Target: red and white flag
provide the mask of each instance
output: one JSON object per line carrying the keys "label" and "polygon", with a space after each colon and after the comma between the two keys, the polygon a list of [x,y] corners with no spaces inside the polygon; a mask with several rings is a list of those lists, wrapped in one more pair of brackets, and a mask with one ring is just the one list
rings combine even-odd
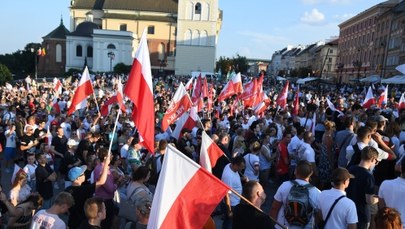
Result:
{"label": "red and white flag", "polygon": [[233,85],[234,92],[235,94],[242,93],[243,93],[243,86],[242,81],[241,74],[239,71],[239,73],[233,76],[231,80],[231,81]]}
{"label": "red and white flag", "polygon": [[278,104],[283,110],[287,104],[287,96],[289,88],[289,81],[287,81],[286,84],[280,93],[276,101],[277,106]]}
{"label": "red and white flag", "polygon": [[63,94],[62,93],[62,84],[58,78],[57,80],[56,76],[53,80],[54,90],[56,94],[57,95]]}
{"label": "red and white flag", "polygon": [[185,88],[187,91],[191,90],[193,87],[194,76],[191,76],[191,77],[187,83],[186,82]]}
{"label": "red and white flag", "polygon": [[264,113],[264,112],[267,108],[270,103],[270,99],[268,97],[266,93],[262,92],[261,98],[262,96],[262,101],[257,105],[253,108],[256,115],[260,115],[259,116]]}
{"label": "red and white flag", "polygon": [[154,104],[153,89],[151,69],[150,59],[146,35],[146,27],[141,37],[138,49],[137,49],[131,70],[123,93],[134,103],[132,114],[132,118],[143,140],[142,144],[147,148],[150,153],[154,153],[154,141],[155,119]]}
{"label": "red and white flag", "polygon": [[178,118],[191,108],[192,104],[191,100],[182,83],[180,83],[179,87],[178,87],[174,96],[168,108],[167,109],[162,121],[162,130],[165,132],[169,125],[170,125],[175,122]]}
{"label": "red and white flag", "polygon": [[204,226],[214,209],[231,188],[229,187],[185,155],[172,146],[168,145],[166,151],[158,183],[157,184],[153,200],[147,228],[150,229],[172,229],[176,228],[187,229],[200,229]]}
{"label": "red and white flag", "polygon": [[402,93],[401,97],[400,98],[398,106],[398,110],[400,110],[405,109],[405,93]]}
{"label": "red and white flag", "polygon": [[126,112],[126,109],[123,98],[124,97],[123,94],[123,86],[120,78],[118,78],[117,85],[116,98],[117,96],[117,102],[119,106],[122,111],[122,112]]}
{"label": "red and white flag", "polygon": [[329,109],[335,112],[338,112],[339,113],[338,117],[340,116],[344,116],[344,113],[341,111],[337,109],[336,108],[332,102],[327,98],[326,99]]}
{"label": "red and white flag", "polygon": [[189,112],[186,112],[177,120],[175,129],[173,131],[171,136],[175,138],[175,139],[179,139],[181,134],[181,131],[184,129],[188,129],[190,130],[197,126],[197,122],[199,119],[197,112],[197,107],[192,106]]}
{"label": "red and white flag", "polygon": [[84,108],[86,108],[87,104],[87,97],[91,95],[94,92],[89,72],[87,66],[86,66],[83,73],[78,85],[78,86],[74,94],[74,96],[72,100],[71,105],[68,110],[68,115],[70,115],[77,110]]}
{"label": "red and white flag", "polygon": [[126,112],[126,108],[123,102],[123,98],[122,85],[120,78],[119,78],[117,82],[117,89],[115,94],[104,103],[100,110],[100,114],[103,116],[108,116],[111,110],[111,108],[118,104],[120,109],[122,112]]}
{"label": "red and white flag", "polygon": [[378,101],[379,108],[380,106],[381,108],[383,101],[386,105],[388,101],[388,85],[387,85],[384,90],[380,95]]}
{"label": "red and white flag", "polygon": [[372,105],[376,104],[376,102],[373,94],[372,89],[370,86],[367,92],[366,96],[363,102],[362,107],[367,109],[371,107]]}
{"label": "red and white flag", "polygon": [[238,74],[234,75],[230,81],[226,84],[218,97],[218,101],[220,102],[230,97],[235,94],[243,93],[243,86],[242,82],[241,75],[239,72]]}
{"label": "red and white flag", "polygon": [[224,154],[222,151],[218,146],[208,135],[204,130],[202,133],[202,138],[200,154],[200,165],[204,168],[208,170],[210,172],[212,172],[212,168],[215,167],[217,160]]}

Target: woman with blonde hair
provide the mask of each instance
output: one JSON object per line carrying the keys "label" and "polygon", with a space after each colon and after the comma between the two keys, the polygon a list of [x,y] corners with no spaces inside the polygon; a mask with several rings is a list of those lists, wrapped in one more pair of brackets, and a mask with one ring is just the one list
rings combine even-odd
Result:
{"label": "woman with blonde hair", "polygon": [[333,121],[326,120],[324,123],[325,131],[322,137],[321,152],[320,151],[319,162],[317,168],[320,181],[319,188],[321,190],[329,188],[331,181],[331,173],[334,168],[335,155],[334,154],[334,139],[336,127]]}
{"label": "woman with blonde hair", "polygon": [[28,198],[31,193],[31,188],[27,183],[28,178],[26,173],[21,169],[21,170],[17,172],[16,176],[9,194],[9,199],[11,203],[15,206],[24,201]]}

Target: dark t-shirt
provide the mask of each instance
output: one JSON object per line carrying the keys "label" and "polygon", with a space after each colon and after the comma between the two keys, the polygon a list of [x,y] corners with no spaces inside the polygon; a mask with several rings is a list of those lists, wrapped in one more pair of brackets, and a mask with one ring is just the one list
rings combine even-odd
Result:
{"label": "dark t-shirt", "polygon": [[[90,225],[87,220],[85,221],[80,225],[79,229],[101,229],[101,228],[100,226]],[[73,229],[75,229],[74,227]],[[69,227],[70,229],[70,226]]]}
{"label": "dark t-shirt", "polygon": [[274,225],[269,216],[261,212],[260,212],[253,207],[247,204],[242,203],[237,205],[233,211],[233,229],[244,229],[248,228],[263,229],[274,228]]}
{"label": "dark t-shirt", "polygon": [[38,192],[43,198],[44,200],[48,200],[53,197],[53,189],[52,182],[46,179],[54,172],[51,168],[47,163],[45,166],[38,165],[38,166],[35,171],[36,180],[36,184]]}
{"label": "dark t-shirt", "polygon": [[[28,136],[28,135],[24,134],[20,140],[21,147],[22,146],[28,146],[31,142],[33,143],[36,139],[37,138],[33,135]],[[23,151],[25,156],[28,153],[33,154],[35,153],[36,147],[34,146],[29,149]]]}
{"label": "dark t-shirt", "polygon": [[[50,145],[54,146],[55,150],[60,153],[63,154],[66,152],[67,152],[67,143],[68,139],[64,136],[60,137],[56,136],[57,137],[52,138],[52,144]],[[56,159],[57,158],[62,158],[59,155],[55,154]]]}
{"label": "dark t-shirt", "polygon": [[75,201],[75,203],[69,210],[70,215],[69,216],[68,224],[69,228],[75,229],[79,227],[86,219],[84,209],[84,204],[87,199],[92,197],[94,195],[95,189],[96,187],[94,182],[93,184],[77,186],[71,186],[65,189],[65,191],[71,193]]}
{"label": "dark t-shirt", "polygon": [[358,218],[359,222],[370,222],[370,206],[366,202],[366,194],[373,195],[374,193],[374,188],[375,184],[373,175],[366,169],[357,165],[354,165],[347,170],[356,177],[350,180],[349,186],[347,189],[347,197],[354,201],[356,206]]}

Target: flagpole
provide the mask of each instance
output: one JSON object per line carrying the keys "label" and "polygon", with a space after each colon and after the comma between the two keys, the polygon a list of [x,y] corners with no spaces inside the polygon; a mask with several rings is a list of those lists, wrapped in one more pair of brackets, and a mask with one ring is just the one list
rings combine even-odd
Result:
{"label": "flagpole", "polygon": [[98,113],[100,113],[99,104],[98,106],[97,98],[93,89],[93,95],[94,99],[97,109]]}
{"label": "flagpole", "polygon": [[121,109],[119,109],[118,112],[115,122],[112,134],[112,139],[111,137],[109,148],[108,153],[111,154],[112,144],[113,144],[114,136],[115,134],[118,121],[121,111]]}
{"label": "flagpole", "polygon": [[289,229],[284,225],[283,225],[277,221],[267,214],[262,211],[261,209],[256,206],[250,201],[243,196],[238,193],[238,192],[231,188],[230,191],[232,192],[244,201],[253,207],[260,212],[265,214],[275,223],[284,229]]}

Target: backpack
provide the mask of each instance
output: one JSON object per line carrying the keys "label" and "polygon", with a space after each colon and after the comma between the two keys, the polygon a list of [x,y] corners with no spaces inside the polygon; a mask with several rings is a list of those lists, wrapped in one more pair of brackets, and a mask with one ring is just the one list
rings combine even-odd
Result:
{"label": "backpack", "polygon": [[157,170],[157,165],[156,161],[159,160],[162,162],[163,157],[161,156],[163,155],[159,155],[157,156],[152,156],[146,161],[145,166],[150,169],[151,173],[150,177],[148,181],[148,183],[152,185],[156,185],[158,180],[159,174]]}
{"label": "backpack", "polygon": [[303,226],[307,225],[312,217],[313,209],[310,203],[309,192],[309,188],[313,187],[311,184],[301,185],[294,180],[289,181],[293,184],[287,197],[286,205],[284,210],[284,214],[286,219],[290,225]]}

